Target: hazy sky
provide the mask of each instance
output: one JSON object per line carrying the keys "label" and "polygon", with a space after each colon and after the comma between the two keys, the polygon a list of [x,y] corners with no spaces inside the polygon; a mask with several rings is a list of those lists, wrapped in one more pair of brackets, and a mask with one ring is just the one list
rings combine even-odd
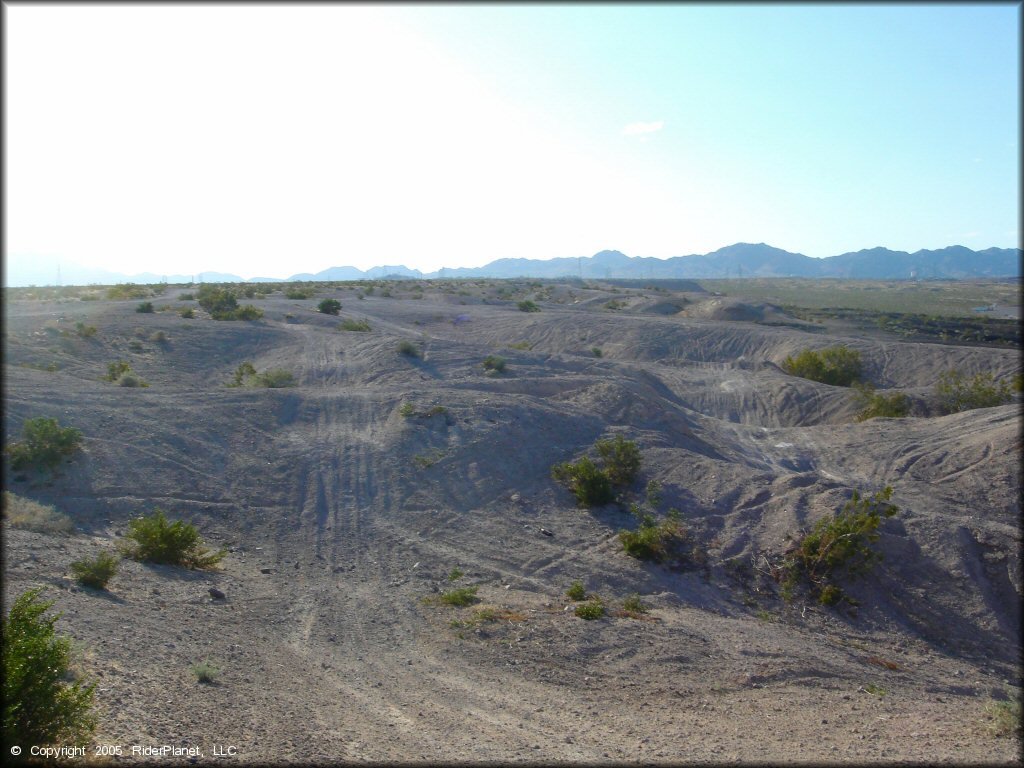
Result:
{"label": "hazy sky", "polygon": [[817,257],[877,246],[909,251],[960,244],[974,248],[1019,246],[1019,5],[566,5],[347,5],[26,5],[6,4],[6,255],[8,267],[61,261],[131,273],[186,274],[209,270],[278,278],[338,265],[402,264],[423,269],[479,265],[501,257],[587,256],[605,248],[660,258],[711,251],[736,242],[760,242]]}

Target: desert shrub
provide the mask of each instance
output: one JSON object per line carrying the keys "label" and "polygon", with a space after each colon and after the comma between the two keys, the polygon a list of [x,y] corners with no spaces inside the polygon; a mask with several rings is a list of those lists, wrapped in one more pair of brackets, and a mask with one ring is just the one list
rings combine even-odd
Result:
{"label": "desert shrub", "polygon": [[142,302],[138,304],[135,311],[138,313],[154,313],[154,308],[152,302]]}
{"label": "desert shrub", "polygon": [[269,369],[263,373],[257,375],[256,379],[259,386],[270,388],[281,388],[294,386],[295,382],[294,376],[291,372],[284,369],[276,368],[278,369]]}
{"label": "desert shrub", "polygon": [[1022,708],[1019,693],[1013,698],[1003,701],[992,701],[986,707],[986,714],[990,718],[989,727],[990,732],[997,737],[1004,738],[1013,737],[1020,738],[1022,734]]}
{"label": "desert shrub", "polygon": [[448,575],[448,581],[453,582],[457,580],[462,577],[465,573],[461,569],[456,566],[452,568],[452,569]]}
{"label": "desert shrub", "polygon": [[27,498],[22,497],[8,491],[3,491],[3,515],[10,525],[17,528],[41,532],[67,534],[74,532],[74,524],[69,517],[52,506],[44,505]]}
{"label": "desert shrub", "polygon": [[128,283],[113,286],[107,289],[107,298],[111,300],[146,298],[151,295],[150,289],[146,286]]}
{"label": "desert shrub", "polygon": [[249,361],[240,364],[234,373],[232,381],[227,384],[228,387],[255,387],[280,388],[294,386],[295,382],[294,375],[285,369],[270,369],[260,374]]}
{"label": "desert shrub", "polygon": [[817,351],[804,350],[795,357],[787,356],[781,367],[788,374],[836,386],[848,386],[861,377],[861,354],[842,345]]}
{"label": "desert shrub", "polygon": [[318,311],[321,313],[333,315],[337,315],[342,307],[341,303],[335,299],[331,298],[326,298],[319,302],[318,307]]}
{"label": "desert shrub", "polygon": [[576,498],[580,506],[590,507],[603,505],[611,502],[614,498],[612,487],[608,474],[587,457],[583,457],[575,463],[568,462],[556,465],[551,469],[552,476],[555,480],[567,485]]}
{"label": "desert shrub", "polygon": [[415,415],[416,411],[412,403],[404,402],[399,410],[400,415],[405,418],[409,418]]}
{"label": "desert shrub", "polygon": [[496,355],[489,355],[482,361],[482,366],[487,372],[501,373],[505,371],[506,367],[506,362],[504,358]]}
{"label": "desert shrub", "polygon": [[237,306],[237,299],[234,293],[229,290],[210,285],[202,285],[197,292],[197,298],[198,302],[203,309],[210,313],[229,311],[234,310]]}
{"label": "desert shrub", "polygon": [[517,306],[520,311],[525,312],[539,312],[540,308],[537,304],[530,300],[526,300],[518,302]]}
{"label": "desert shrub", "polygon": [[139,561],[186,566],[190,568],[207,569],[214,567],[227,554],[224,548],[214,553],[205,547],[195,527],[180,520],[170,523],[162,510],[156,509],[151,516],[135,518],[129,522],[126,537],[130,543],[124,552],[131,558]]}
{"label": "desert shrub", "polygon": [[181,310],[179,313],[180,316],[185,319],[194,319],[195,315],[194,309],[190,307]]}
{"label": "desert shrub", "polygon": [[663,489],[661,483],[655,479],[650,479],[647,484],[645,491],[647,502],[650,506],[655,507],[659,506],[663,500]]}
{"label": "desert shrub", "polygon": [[477,593],[479,587],[474,586],[470,587],[461,587],[441,593],[438,598],[441,603],[457,607],[466,606],[478,602]]}
{"label": "desert shrub", "polygon": [[371,330],[369,323],[365,320],[358,321],[353,319],[344,319],[339,326],[342,330],[357,332],[367,332]]}
{"label": "desert shrub", "polygon": [[680,562],[688,559],[692,545],[689,535],[682,523],[673,516],[658,522],[650,515],[645,515],[636,531],[620,531],[619,538],[625,552],[635,558],[659,563]]}
{"label": "desert shrub", "polygon": [[166,334],[163,330],[158,330],[153,333],[149,336],[149,340],[155,343],[165,343],[169,340]]}
{"label": "desert shrub", "polygon": [[177,297],[182,301],[194,301],[195,297],[193,293],[189,292],[184,292],[186,293],[182,293]]}
{"label": "desert shrub", "polygon": [[595,443],[595,447],[604,464],[604,469],[613,485],[627,486],[633,482],[640,469],[641,459],[639,449],[635,442],[625,440],[622,435],[618,434],[610,439],[600,439]]}
{"label": "desert shrub", "polygon": [[221,312],[216,312],[212,314],[213,320],[231,320],[252,321],[262,318],[263,314],[263,310],[251,305],[244,305],[233,310]]}
{"label": "desert shrub", "polygon": [[526,351],[531,349],[530,342],[525,341],[513,343],[508,345],[511,349]]}
{"label": "desert shrub", "polygon": [[16,470],[31,468],[54,470],[64,457],[79,450],[82,436],[80,431],[71,427],[62,428],[56,419],[44,417],[36,417],[25,421],[22,430],[22,440],[9,445],[6,450],[10,457],[12,468]]}
{"label": "desert shrub", "polygon": [[207,660],[205,660],[192,666],[192,671],[198,682],[204,684],[213,684],[221,671]]}
{"label": "desert shrub", "polygon": [[622,604],[622,608],[626,613],[635,614],[645,614],[650,611],[650,607],[643,602],[639,594],[634,593],[623,600]]}
{"label": "desert shrub", "polygon": [[1010,388],[1012,392],[1020,393],[1024,391],[1024,373],[1018,372],[1011,378]]}
{"label": "desert shrub", "polygon": [[997,382],[990,372],[981,372],[968,380],[959,370],[955,369],[942,373],[935,389],[941,410],[947,414],[978,408],[991,407],[1004,404],[1011,399],[1010,385],[1006,382]]}
{"label": "desert shrub", "polygon": [[586,597],[586,592],[582,580],[575,580],[566,591],[566,596],[573,601],[583,601]]}
{"label": "desert shrub", "polygon": [[78,336],[82,338],[90,338],[94,337],[97,331],[95,326],[86,325],[84,322],[77,322],[75,325],[75,331]]}
{"label": "desert shrub", "polygon": [[108,552],[102,552],[93,559],[85,558],[72,562],[70,567],[74,576],[79,583],[97,589],[105,589],[107,584],[117,571],[120,559]]}
{"label": "desert shrub", "polygon": [[595,357],[600,358],[604,355],[601,349],[597,347],[593,347],[591,350],[592,353]]}
{"label": "desert shrub", "polygon": [[397,348],[398,353],[409,357],[420,358],[420,352],[416,345],[412,342],[407,340],[403,340],[399,344]]}
{"label": "desert shrub", "polygon": [[870,384],[854,384],[855,393],[854,398],[859,410],[855,417],[858,422],[878,417],[899,418],[906,417],[910,410],[910,401],[906,394],[898,392],[890,395],[878,394]]}
{"label": "desert shrub", "polygon": [[117,381],[118,386],[132,388],[149,387],[148,383],[144,381],[133,372],[129,372],[122,375]]}
{"label": "desert shrub", "polygon": [[71,648],[70,639],[55,634],[54,625],[60,615],[44,616],[54,603],[40,599],[42,588],[36,588],[23,593],[16,599],[3,623],[3,737],[6,745],[46,745],[58,743],[80,743],[88,739],[95,727],[95,718],[92,712],[95,683],[87,684],[80,680],[68,683]]}
{"label": "desert shrub", "polygon": [[887,487],[868,498],[855,491],[852,496],[835,515],[820,519],[811,530],[800,537],[791,551],[787,553],[777,574],[782,584],[784,598],[791,599],[796,586],[802,581],[809,586],[813,595],[824,605],[833,605],[844,595],[835,580],[841,573],[854,577],[869,570],[883,556],[872,548],[880,535],[877,531],[882,517],[891,517],[898,512],[898,507],[889,503],[893,488]]}
{"label": "desert shrub", "polygon": [[603,617],[606,612],[606,608],[599,598],[595,598],[588,601],[579,603],[576,607],[574,612],[577,617],[586,620],[595,620]]}
{"label": "desert shrub", "polygon": [[104,379],[108,381],[117,381],[123,374],[131,372],[131,367],[129,363],[123,360],[119,360],[108,364],[108,372]]}
{"label": "desert shrub", "polygon": [[314,295],[314,291],[300,288],[289,288],[284,290],[285,298],[296,300],[301,300],[310,298]]}

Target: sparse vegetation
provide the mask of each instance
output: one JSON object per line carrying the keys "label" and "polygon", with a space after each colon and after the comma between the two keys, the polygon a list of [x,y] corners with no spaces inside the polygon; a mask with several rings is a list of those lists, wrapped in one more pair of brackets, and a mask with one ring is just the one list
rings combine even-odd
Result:
{"label": "sparse vegetation", "polygon": [[238,306],[236,295],[230,290],[209,285],[203,285],[197,293],[197,299],[201,307],[208,312],[214,320],[254,320],[262,317],[263,311],[251,305]]}
{"label": "sparse vegetation", "polygon": [[1011,398],[1011,385],[1004,381],[996,381],[991,372],[981,372],[969,379],[957,370],[953,369],[942,374],[936,386],[935,391],[942,413],[950,414],[973,409],[991,407],[1007,403]]}
{"label": "sparse vegetation", "polygon": [[595,597],[585,602],[578,603],[573,613],[578,617],[585,620],[594,620],[602,618],[606,612],[605,606],[600,599]]}
{"label": "sparse vegetation", "polygon": [[54,626],[61,614],[46,616],[54,601],[41,600],[42,587],[23,592],[14,602],[3,624],[3,737],[6,745],[24,745],[79,744],[87,740],[95,728],[96,721],[92,710],[95,684],[77,680],[70,682],[71,641],[66,637],[56,635]]}
{"label": "sparse vegetation", "polygon": [[524,341],[520,342],[509,344],[509,348],[522,351],[527,351],[531,349],[531,343]]}
{"label": "sparse vegetation", "polygon": [[991,733],[995,736],[1001,738],[1007,738],[1014,737],[1020,739],[1022,735],[1022,708],[1019,694],[1014,694],[1014,697],[1003,701],[992,701],[986,707],[986,715],[990,718],[989,727]]}
{"label": "sparse vegetation", "polygon": [[643,602],[639,594],[635,593],[626,597],[622,603],[622,610],[628,614],[647,614],[650,610],[650,606]]}
{"label": "sparse vegetation", "polygon": [[356,332],[367,332],[371,330],[369,323],[365,320],[344,319],[338,327],[342,330]]}
{"label": "sparse vegetation", "polygon": [[583,457],[574,463],[565,463],[556,465],[551,469],[552,476],[555,480],[567,485],[576,498],[580,506],[591,507],[607,504],[614,500],[614,495],[608,475],[587,457]]}
{"label": "sparse vegetation", "polygon": [[621,434],[616,434],[612,439],[600,439],[595,443],[595,447],[604,464],[604,469],[613,485],[620,486],[628,486],[634,481],[640,469],[641,459],[639,449],[635,442],[626,440]]}
{"label": "sparse vegetation", "polygon": [[485,371],[492,373],[503,373],[506,368],[506,362],[504,358],[496,355],[489,355],[482,361],[482,366]]}
{"label": "sparse vegetation", "polygon": [[331,298],[326,298],[319,302],[318,307],[318,311],[321,313],[333,315],[338,315],[342,307],[341,303],[335,299]]}
{"label": "sparse vegetation", "polygon": [[152,302],[142,302],[138,304],[135,311],[138,313],[154,313],[154,308]]}
{"label": "sparse vegetation", "polygon": [[403,340],[398,345],[397,350],[399,354],[409,357],[416,358],[422,357],[420,351],[414,343],[408,340]]}
{"label": "sparse vegetation", "polygon": [[452,568],[452,569],[448,575],[448,581],[453,582],[457,580],[463,576],[464,572],[456,566]]}
{"label": "sparse vegetation", "polygon": [[893,517],[899,508],[889,503],[893,489],[888,486],[867,499],[855,491],[852,496],[835,515],[820,519],[811,530],[800,536],[792,550],[786,554],[781,565],[775,573],[782,585],[782,595],[787,601],[791,600],[798,583],[805,582],[822,605],[833,605],[844,597],[843,590],[834,582],[841,573],[853,577],[869,570],[882,556],[872,546],[880,536],[877,530],[883,517]]}
{"label": "sparse vegetation", "polygon": [[85,558],[72,562],[70,567],[74,576],[80,584],[97,589],[105,589],[108,582],[115,575],[119,565],[119,558],[110,552],[102,552],[93,559]]}
{"label": "sparse vegetation", "polygon": [[804,350],[795,357],[787,356],[781,367],[788,374],[835,386],[848,386],[860,379],[862,365],[860,353],[843,345],[817,351]]}
{"label": "sparse vegetation", "polygon": [[150,385],[141,379],[132,369],[129,363],[123,360],[119,360],[108,364],[108,374],[102,379],[116,383],[118,386],[127,387],[147,387]]}
{"label": "sparse vegetation", "polygon": [[436,601],[442,604],[457,607],[464,607],[475,603],[480,600],[477,596],[478,586],[456,588],[442,593],[437,596]]}
{"label": "sparse vegetation", "polygon": [[217,678],[220,673],[219,669],[207,660],[205,660],[196,664],[192,667],[192,671],[197,681],[202,684],[211,684],[215,683]]}
{"label": "sparse vegetation", "polygon": [[273,388],[280,388],[295,386],[294,374],[284,369],[270,369],[260,374],[250,362],[246,361],[240,364],[234,374],[232,381],[227,384],[228,387]]}
{"label": "sparse vegetation", "polygon": [[518,310],[524,312],[537,312],[541,311],[539,306],[531,300],[524,300],[517,303]]}
{"label": "sparse vegetation", "polygon": [[586,597],[586,592],[582,580],[575,580],[566,591],[566,595],[570,600],[577,601],[583,601]]}
{"label": "sparse vegetation", "polygon": [[125,554],[135,560],[163,564],[178,565],[196,569],[212,569],[227,555],[224,548],[214,553],[205,547],[196,528],[182,521],[169,522],[162,510],[156,509],[152,515],[140,517],[129,521],[126,539],[130,542],[125,549]]}
{"label": "sparse vegetation", "polygon": [[314,296],[315,292],[311,290],[307,290],[300,288],[289,288],[284,291],[285,298],[296,300],[301,300],[310,298]]}
{"label": "sparse vegetation", "polygon": [[658,523],[652,515],[644,515],[638,528],[633,531],[620,531],[619,538],[625,552],[634,558],[661,563],[675,563],[682,564],[691,558],[692,543],[688,532],[679,519],[675,516],[668,517]]}
{"label": "sparse vegetation", "polygon": [[601,358],[603,355],[601,348],[597,347],[592,347],[591,351],[594,357]]}
{"label": "sparse vegetation", "polygon": [[12,469],[18,470],[29,468],[52,471],[59,465],[63,458],[72,454],[80,448],[82,436],[80,431],[71,427],[62,428],[55,418],[37,417],[26,420],[22,429],[22,440],[7,446],[6,451],[10,457]]}
{"label": "sparse vegetation", "polygon": [[83,322],[76,322],[75,327],[75,333],[81,338],[91,338],[95,336],[97,332],[97,328],[95,326],[87,325]]}
{"label": "sparse vegetation", "polygon": [[9,491],[3,491],[3,516],[12,527],[47,533],[69,534],[74,532],[75,526],[70,517],[59,511],[55,507],[41,504],[30,499],[19,496]]}
{"label": "sparse vegetation", "polygon": [[887,395],[876,393],[874,387],[869,384],[863,384],[855,383],[853,386],[855,390],[855,402],[859,409],[855,418],[858,422],[880,417],[901,418],[908,416],[910,409],[910,401],[906,394],[898,392]]}

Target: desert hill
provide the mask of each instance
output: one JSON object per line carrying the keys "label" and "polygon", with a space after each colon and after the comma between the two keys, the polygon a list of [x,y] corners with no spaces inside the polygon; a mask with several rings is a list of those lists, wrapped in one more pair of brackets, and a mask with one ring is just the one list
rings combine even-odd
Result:
{"label": "desert hill", "polygon": [[[7,443],[30,416],[52,416],[83,431],[85,447],[50,481],[6,472],[5,487],[70,515],[77,529],[70,536],[4,526],[4,599],[43,583],[64,615],[57,625],[83,648],[82,668],[99,679],[100,741],[113,743],[236,744],[240,762],[435,761],[848,761],[1012,762],[1020,744],[988,733],[989,706],[1020,692],[1020,402],[941,416],[929,398],[939,375],[951,369],[1006,378],[1021,370],[1018,350],[803,331],[777,308],[701,295],[547,286],[541,295],[519,285],[499,297],[482,281],[460,296],[426,283],[421,297],[396,280],[387,297],[341,286],[305,300],[261,298],[262,318],[251,323],[180,318],[177,290],[154,300],[155,314],[135,313],[136,301],[6,302],[4,417]],[[784,552],[798,532],[840,508],[854,490],[870,494],[888,484],[900,512],[880,526],[881,564],[843,587],[860,605],[823,606],[804,595],[788,604],[760,570],[764,556]],[[681,570],[636,560],[624,552],[617,533],[637,528],[636,518],[614,504],[581,510],[550,468],[588,453],[597,439],[618,434],[638,444],[643,460],[633,499],[653,480],[663,488],[655,515],[677,508],[695,546]],[[68,578],[70,561],[116,545],[129,519],[157,507],[197,525],[209,543],[231,549],[219,572],[125,562],[106,594],[83,589]],[[856,422],[850,390],[789,376],[780,367],[787,356],[840,343],[861,353],[869,379],[882,390],[908,393],[916,415]],[[271,389],[226,387],[242,362],[293,373],[295,386]],[[594,622],[577,618],[564,592],[577,578],[612,611]],[[461,609],[423,602],[456,585],[476,586],[481,603]],[[126,359],[149,387],[120,387],[100,379],[113,360]],[[222,669],[216,685],[198,685],[189,668],[206,658]],[[633,592],[652,608],[633,618],[615,610]],[[340,317],[315,311],[326,295],[342,301]],[[505,371],[489,375],[480,364],[489,354],[504,357]],[[62,334],[78,321],[98,328],[91,339]],[[529,296],[541,311],[520,312],[516,302]],[[367,331],[342,330],[343,320],[366,321]],[[398,353],[410,341],[419,356]]]}

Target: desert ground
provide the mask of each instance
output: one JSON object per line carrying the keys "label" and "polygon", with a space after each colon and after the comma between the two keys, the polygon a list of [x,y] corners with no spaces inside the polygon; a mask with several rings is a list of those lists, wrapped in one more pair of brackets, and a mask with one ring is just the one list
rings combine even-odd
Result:
{"label": "desert ground", "polygon": [[[4,472],[6,490],[60,510],[75,522],[70,534],[3,526],[4,609],[26,588],[46,585],[62,633],[74,638],[79,672],[96,681],[97,745],[199,746],[199,763],[549,763],[830,762],[1014,763],[1021,742],[993,731],[993,707],[1021,695],[1021,396],[1005,405],[940,416],[930,398],[942,371],[1009,377],[1022,369],[1018,348],[927,343],[791,319],[778,307],[693,291],[550,283],[404,284],[394,281],[388,295],[355,286],[328,287],[301,301],[276,293],[249,301],[265,313],[256,321],[215,321],[174,287],[152,300],[157,312],[136,313],[137,300],[5,301],[4,443],[15,440],[25,419],[46,415],[83,431],[82,448],[51,477]],[[836,512],[855,490],[868,495],[890,485],[899,512],[880,526],[881,563],[843,588],[860,604],[821,605],[804,593],[787,603],[759,566],[822,516]],[[641,561],[625,554],[617,534],[638,524],[623,504],[585,510],[551,475],[551,466],[589,454],[596,439],[618,434],[638,443],[643,463],[631,497],[640,502],[651,479],[663,487],[657,518],[676,508],[695,542],[694,557],[680,569]],[[70,577],[70,562],[117,546],[130,519],[158,508],[196,525],[209,545],[230,550],[216,571],[124,561],[105,592],[81,587]],[[914,415],[857,422],[850,390],[789,376],[779,366],[788,355],[841,343],[860,352],[875,387],[909,394]],[[227,387],[240,363],[292,372],[296,385],[284,388]],[[577,578],[610,609],[602,619],[580,619],[565,591]],[[115,359],[127,360],[149,387],[119,387],[101,378]],[[460,608],[430,601],[453,586],[478,586],[478,603]],[[192,667],[206,659],[220,671],[213,684],[198,683]],[[651,610],[629,616],[617,607],[636,592]],[[480,364],[490,354],[505,358],[505,372],[490,374]],[[343,303],[339,317],[316,312],[325,296]],[[69,333],[78,321],[97,327],[89,339]],[[345,319],[367,321],[369,331],[342,330]],[[402,340],[416,344],[420,358],[398,353]],[[171,762],[125,755],[112,762]],[[534,299],[540,312],[519,311],[522,299]],[[193,320],[174,310],[195,306]]]}

